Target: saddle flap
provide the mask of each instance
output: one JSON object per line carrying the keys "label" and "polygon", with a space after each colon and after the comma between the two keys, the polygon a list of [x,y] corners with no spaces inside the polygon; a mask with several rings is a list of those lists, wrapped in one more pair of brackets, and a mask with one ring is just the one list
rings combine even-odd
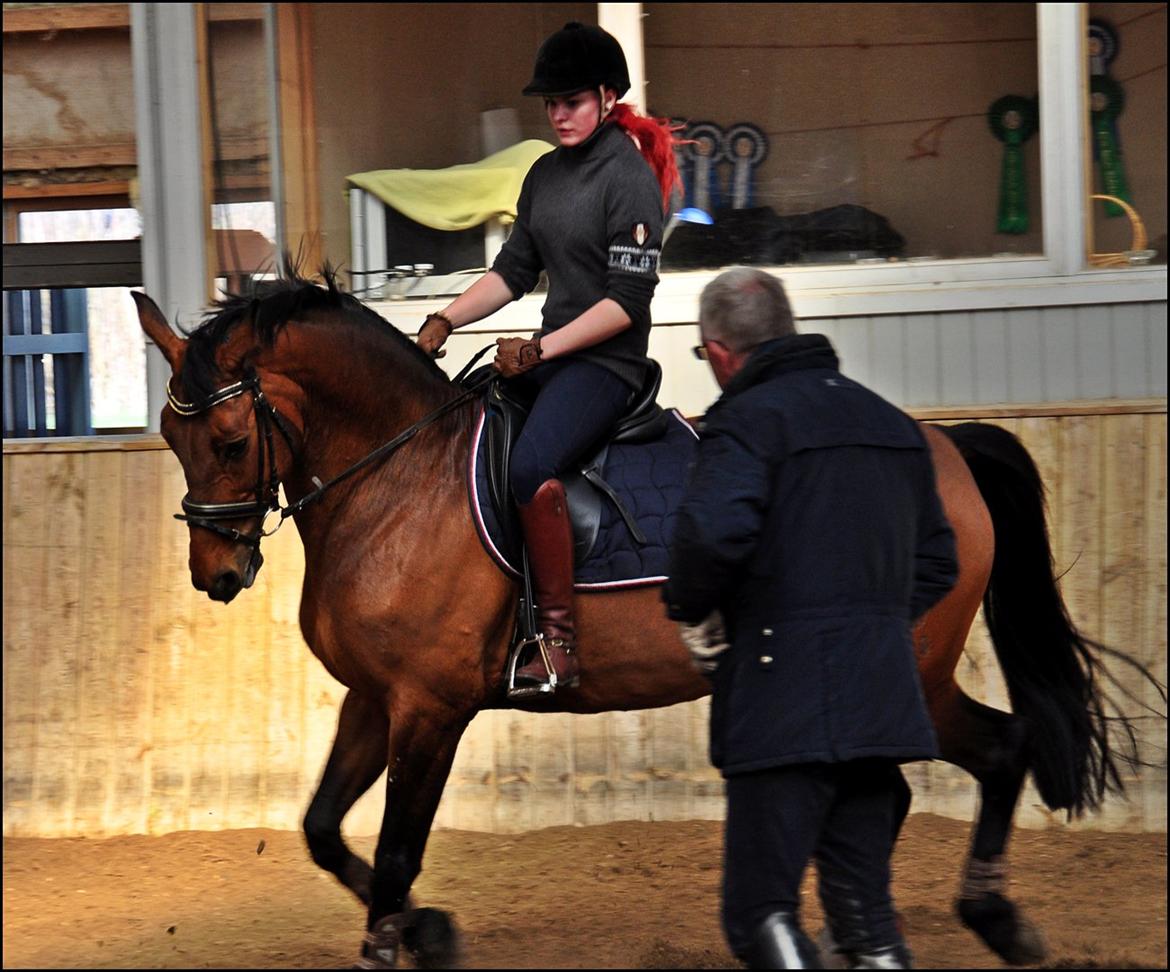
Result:
{"label": "saddle flap", "polygon": [[[602,447],[583,458],[575,469],[562,475],[573,533],[575,561],[580,564],[589,556],[596,542],[602,519],[602,502],[613,504],[637,543],[646,542],[632,517],[604,479],[604,469],[610,444],[649,443],[664,438],[670,426],[670,414],[655,402],[662,380],[661,366],[651,359],[645,382],[626,413]],[[530,384],[498,378],[488,383],[485,395],[485,461],[490,497],[498,518],[509,557],[517,555],[523,543],[521,526],[509,485],[509,467],[512,448],[521,431],[535,397]]]}

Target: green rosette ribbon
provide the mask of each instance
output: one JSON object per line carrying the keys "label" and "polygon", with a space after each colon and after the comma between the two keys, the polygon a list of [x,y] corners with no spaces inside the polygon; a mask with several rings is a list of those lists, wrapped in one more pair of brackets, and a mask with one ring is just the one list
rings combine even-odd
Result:
{"label": "green rosette ribbon", "polygon": [[988,110],[988,121],[993,133],[1005,146],[1002,166],[997,223],[997,233],[1020,234],[1028,232],[1029,227],[1027,186],[1023,156],[1023,145],[1038,129],[1038,111],[1034,100],[1020,96],[1008,95],[996,100]]}
{"label": "green rosette ribbon", "polygon": [[[1127,202],[1132,202],[1125,175],[1121,150],[1116,135],[1116,120],[1124,106],[1124,92],[1120,85],[1109,77],[1099,75],[1092,78],[1090,84],[1091,121],[1100,172],[1103,194],[1114,196]],[[1105,202],[1104,207],[1107,216],[1115,217],[1124,215],[1125,211],[1115,203]]]}

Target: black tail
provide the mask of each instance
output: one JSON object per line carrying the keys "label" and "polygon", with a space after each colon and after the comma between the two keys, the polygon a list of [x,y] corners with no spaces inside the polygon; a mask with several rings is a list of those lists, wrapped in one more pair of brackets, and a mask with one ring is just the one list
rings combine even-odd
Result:
{"label": "black tail", "polygon": [[[995,531],[995,555],[990,582],[983,601],[985,618],[1006,682],[1013,710],[1030,722],[1030,765],[1040,796],[1050,809],[1066,809],[1071,817],[1098,808],[1106,792],[1124,790],[1117,762],[1136,763],[1136,736],[1132,723],[1124,715],[1107,715],[1107,709],[1117,710],[1100,685],[1102,677],[1110,678],[1100,659],[1104,653],[1132,665],[1157,685],[1147,669],[1129,656],[1082,636],[1071,621],[1057,585],[1045,514],[1044,486],[1034,462],[1020,441],[1008,431],[993,425],[968,423],[943,428],[962,453],[989,508]],[[1110,741],[1111,722],[1118,724],[1125,738],[1125,752],[1119,752]]]}

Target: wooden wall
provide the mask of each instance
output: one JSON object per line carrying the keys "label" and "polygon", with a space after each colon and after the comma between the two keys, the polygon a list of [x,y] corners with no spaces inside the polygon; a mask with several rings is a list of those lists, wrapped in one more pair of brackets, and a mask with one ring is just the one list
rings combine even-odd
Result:
{"label": "wooden wall", "polygon": [[[296,623],[303,554],[291,525],[264,543],[266,563],[255,586],[226,607],[191,589],[186,564],[187,530],[171,518],[185,490],[178,464],[156,437],[3,444],[4,614],[3,624],[4,835],[91,836],[259,826],[295,829],[323,764],[342,692],[305,648]],[[974,414],[1008,427],[1023,438],[1048,482],[1053,542],[1069,611],[1085,632],[1137,655],[1166,680],[1166,415],[1163,401],[1083,405],[1054,415],[1052,407],[930,412],[925,417],[955,420]],[[474,721],[461,747],[436,823],[442,827],[504,831],[618,819],[720,818],[723,806],[721,781],[706,761],[706,700],[661,710],[584,716],[485,713]],[[1164,829],[1166,823],[1165,722],[1150,719],[1142,725],[1146,758],[1158,767],[1133,780],[1130,802],[1110,801],[1104,814],[1083,825],[1113,829]],[[975,809],[974,783],[942,763],[912,766],[917,809],[970,819]],[[980,622],[961,668],[961,682],[977,697],[1003,708],[1006,697]],[[380,783],[350,814],[349,833],[375,833],[380,813]],[[1029,788],[1018,816],[1024,826],[1048,826],[1051,818]],[[1130,678],[1140,698],[1153,702],[1148,691]]]}

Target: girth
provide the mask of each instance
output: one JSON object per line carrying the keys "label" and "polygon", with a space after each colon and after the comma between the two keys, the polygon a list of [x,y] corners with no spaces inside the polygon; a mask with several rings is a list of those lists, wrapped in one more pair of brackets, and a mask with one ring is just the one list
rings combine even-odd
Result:
{"label": "girth", "polygon": [[[606,442],[571,471],[562,475],[574,538],[574,558],[578,564],[587,558],[597,539],[602,517],[602,502],[610,502],[622,517],[636,543],[645,545],[646,541],[637,523],[605,479],[605,466],[611,444],[655,441],[667,433],[670,417],[656,402],[662,375],[660,365],[651,359],[647,378],[635,399]],[[529,414],[533,400],[512,383],[497,376],[487,384],[484,428],[486,469],[490,498],[500,522],[508,554],[518,563],[523,540],[519,520],[509,485],[511,451]],[[470,381],[479,374],[473,371]]]}

